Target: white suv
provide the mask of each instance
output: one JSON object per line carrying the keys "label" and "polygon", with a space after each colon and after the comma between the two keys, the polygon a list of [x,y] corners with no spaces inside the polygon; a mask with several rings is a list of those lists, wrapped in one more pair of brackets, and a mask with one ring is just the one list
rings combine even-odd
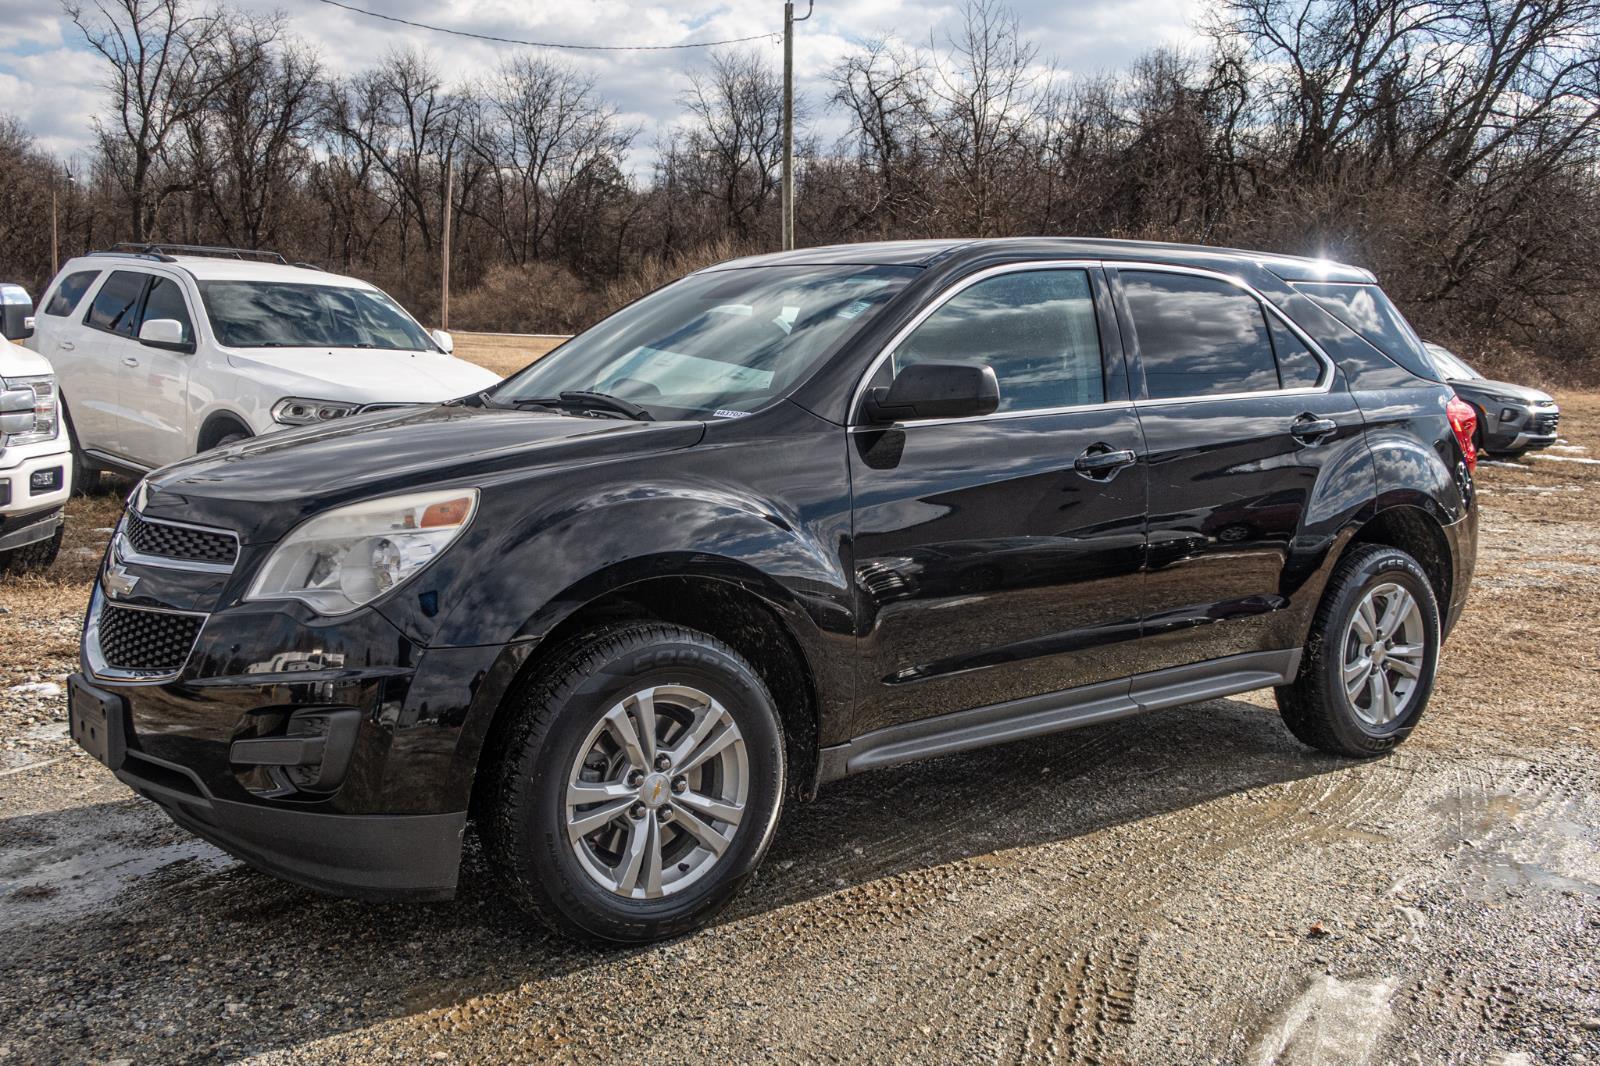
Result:
{"label": "white suv", "polygon": [[55,364],[66,422],[73,439],[81,487],[91,491],[103,468],[140,474],[214,447],[281,428],[338,418],[369,408],[442,401],[482,390],[500,379],[494,373],[453,357],[449,334],[426,331],[389,296],[366,282],[288,263],[275,253],[165,245],[93,253],[67,262],[44,295],[30,346]]}

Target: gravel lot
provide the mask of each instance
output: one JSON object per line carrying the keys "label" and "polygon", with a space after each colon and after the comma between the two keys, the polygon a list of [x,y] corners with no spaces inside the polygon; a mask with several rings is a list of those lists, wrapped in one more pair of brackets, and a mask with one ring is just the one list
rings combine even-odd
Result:
{"label": "gravel lot", "polygon": [[1258,693],[849,780],[788,814],[762,876],[714,929],[645,950],[590,951],[531,930],[502,903],[471,847],[460,899],[443,905],[371,905],[325,898],[255,873],[178,829],[67,742],[61,680],[73,666],[86,587],[118,505],[114,496],[74,503],[64,556],[50,575],[0,587],[0,1062],[679,1061],[697,1059],[1318,1063],[1600,1063],[1600,716],[1595,697],[1600,628],[1600,394],[1562,395],[1567,443],[1540,456],[1480,467],[1485,529],[1472,605],[1446,650],[1430,714],[1404,749],[1378,762],[1343,762],[1298,747]]}

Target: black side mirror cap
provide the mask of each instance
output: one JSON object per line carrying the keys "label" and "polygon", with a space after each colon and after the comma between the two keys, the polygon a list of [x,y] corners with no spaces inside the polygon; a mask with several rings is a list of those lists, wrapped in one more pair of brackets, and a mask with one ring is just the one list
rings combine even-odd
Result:
{"label": "black side mirror cap", "polygon": [[986,364],[928,362],[909,365],[897,375],[889,387],[870,389],[865,398],[865,412],[872,421],[882,423],[919,419],[975,417],[992,413],[998,409],[1000,398],[998,382],[993,369]]}

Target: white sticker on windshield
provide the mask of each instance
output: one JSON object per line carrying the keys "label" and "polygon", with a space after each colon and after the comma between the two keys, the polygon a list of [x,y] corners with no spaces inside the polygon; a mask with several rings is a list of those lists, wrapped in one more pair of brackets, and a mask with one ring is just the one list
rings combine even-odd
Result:
{"label": "white sticker on windshield", "polygon": [[791,333],[800,310],[798,306],[785,305],[779,315],[773,319],[773,324],[777,326],[787,334]]}
{"label": "white sticker on windshield", "polygon": [[858,316],[863,312],[870,307],[870,302],[865,300],[857,300],[836,313],[836,317],[852,319]]}
{"label": "white sticker on windshield", "polygon": [[747,416],[750,412],[730,409],[716,409],[713,413],[714,417],[729,418],[741,418]]}

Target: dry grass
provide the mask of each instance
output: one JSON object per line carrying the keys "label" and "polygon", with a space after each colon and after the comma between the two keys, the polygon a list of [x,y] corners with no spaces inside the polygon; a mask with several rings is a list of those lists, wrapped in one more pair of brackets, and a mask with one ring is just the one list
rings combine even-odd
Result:
{"label": "dry grass", "polygon": [[509,376],[535,361],[562,343],[566,337],[547,338],[524,335],[490,334],[452,331],[456,356],[481,366],[503,376]]}

